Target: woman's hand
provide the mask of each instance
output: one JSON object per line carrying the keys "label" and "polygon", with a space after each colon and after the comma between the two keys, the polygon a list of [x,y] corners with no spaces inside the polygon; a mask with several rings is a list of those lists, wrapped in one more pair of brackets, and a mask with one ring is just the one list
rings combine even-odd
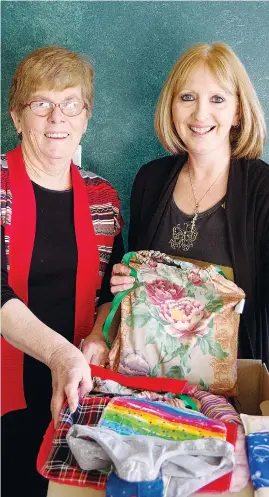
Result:
{"label": "woman's hand", "polygon": [[80,397],[91,390],[93,385],[92,381],[90,368],[86,359],[80,350],[71,344],[70,344],[57,348],[52,355],[49,365],[52,376],[52,385],[53,391],[51,403],[51,410],[55,428],[56,427],[61,409],[66,396],[69,406],[71,414],[77,409],[79,397],[78,389],[80,389]]}
{"label": "woman's hand", "polygon": [[99,366],[107,366],[108,362],[109,349],[104,338],[103,334],[93,332],[83,341],[82,347],[82,351],[88,363],[89,364],[93,364]]}
{"label": "woman's hand", "polygon": [[[106,342],[103,332],[103,326],[109,313],[111,309],[111,302],[107,302],[99,306],[94,326],[91,333],[87,336],[83,342],[82,347],[82,351],[88,363],[96,365],[105,366],[109,363],[109,349]],[[118,329],[120,318],[119,312],[117,312],[110,327],[109,332],[109,339],[112,344],[114,340]]]}
{"label": "woman's hand", "polygon": [[134,277],[130,276],[130,268],[125,265],[120,263],[121,264],[115,264],[113,267],[112,276],[110,282],[111,287],[111,291],[114,295],[121,291],[130,289],[133,286],[135,279]]}

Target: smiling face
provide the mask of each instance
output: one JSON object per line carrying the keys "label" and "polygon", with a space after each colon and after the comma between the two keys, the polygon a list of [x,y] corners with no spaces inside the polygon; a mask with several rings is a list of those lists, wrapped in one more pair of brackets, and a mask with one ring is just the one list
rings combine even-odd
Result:
{"label": "smiling face", "polygon": [[[86,131],[89,116],[87,110],[83,109],[79,115],[71,117],[64,115],[59,107],[55,107],[47,116],[41,116],[35,115],[29,107],[26,107],[19,116],[15,110],[11,114],[18,133],[22,133],[22,146],[26,150],[29,157],[34,159],[38,158],[41,162],[70,161],[80,142],[82,136]],[[83,101],[82,92],[79,86],[74,88],[68,88],[62,91],[48,91],[42,90],[32,94],[27,103],[34,101],[46,101],[56,103],[71,101]]]}
{"label": "smiling face", "polygon": [[236,95],[229,93],[223,89],[205,64],[200,63],[193,71],[187,79],[184,86],[174,98],[172,106],[172,114],[173,120],[177,133],[184,144],[188,152],[196,155],[218,153],[230,153],[230,133],[231,127],[237,125],[239,121],[238,102]]}

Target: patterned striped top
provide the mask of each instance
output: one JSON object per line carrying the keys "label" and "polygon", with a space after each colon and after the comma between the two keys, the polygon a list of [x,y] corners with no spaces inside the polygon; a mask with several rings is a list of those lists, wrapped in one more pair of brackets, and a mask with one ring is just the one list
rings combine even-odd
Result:
{"label": "patterned striped top", "polygon": [[[86,186],[89,200],[89,206],[95,233],[98,237],[98,248],[100,260],[100,267],[99,274],[101,282],[109,261],[112,251],[114,238],[121,230],[124,223],[120,211],[120,202],[117,193],[108,181],[90,171],[86,171],[77,166]],[[9,271],[9,256],[10,238],[9,229],[11,225],[12,215],[12,193],[10,187],[9,175],[7,159],[5,153],[1,157],[1,224],[5,229],[5,249],[7,261],[7,268]],[[98,295],[96,295],[96,306],[98,301]]]}

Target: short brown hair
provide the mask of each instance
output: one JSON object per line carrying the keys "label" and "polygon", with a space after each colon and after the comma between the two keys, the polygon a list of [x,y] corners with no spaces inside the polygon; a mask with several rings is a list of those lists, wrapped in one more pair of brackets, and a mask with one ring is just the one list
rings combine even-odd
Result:
{"label": "short brown hair", "polygon": [[11,83],[9,98],[9,112],[14,110],[21,113],[24,104],[28,102],[29,97],[34,93],[42,89],[61,91],[67,88],[79,86],[82,88],[82,92],[83,98],[88,107],[89,112],[91,112],[93,101],[93,68],[86,58],[68,49],[62,47],[52,46],[48,47],[39,48],[29,54],[21,61],[17,67]]}
{"label": "short brown hair", "polygon": [[266,136],[266,126],[263,111],[254,88],[242,63],[230,47],[224,43],[203,44],[201,43],[194,46],[186,51],[173,67],[163,88],[157,106],[155,116],[155,130],[160,141],[166,150],[174,154],[181,154],[186,152],[185,146],[178,135],[172,119],[172,105],[175,97],[183,86],[191,73],[199,63],[204,62],[222,87],[230,93],[234,92],[238,97],[240,108],[240,127],[232,128],[230,136],[232,152],[232,158],[257,158],[261,156]]}

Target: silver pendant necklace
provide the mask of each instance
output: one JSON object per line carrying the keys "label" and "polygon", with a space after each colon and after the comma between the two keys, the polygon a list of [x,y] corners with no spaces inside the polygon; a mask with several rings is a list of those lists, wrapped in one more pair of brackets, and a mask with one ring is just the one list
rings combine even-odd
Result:
{"label": "silver pendant necklace", "polygon": [[181,228],[180,224],[173,227],[172,233],[172,237],[169,242],[171,248],[175,250],[181,247],[184,251],[188,251],[193,245],[199,234],[196,227],[196,222],[198,217],[199,211],[199,205],[203,199],[215,184],[222,174],[223,174],[224,170],[220,172],[217,177],[211,185],[202,196],[198,202],[197,200],[191,177],[189,163],[187,163],[189,179],[190,183],[195,204],[195,207],[192,219],[191,219],[190,223],[184,223],[184,228]]}

